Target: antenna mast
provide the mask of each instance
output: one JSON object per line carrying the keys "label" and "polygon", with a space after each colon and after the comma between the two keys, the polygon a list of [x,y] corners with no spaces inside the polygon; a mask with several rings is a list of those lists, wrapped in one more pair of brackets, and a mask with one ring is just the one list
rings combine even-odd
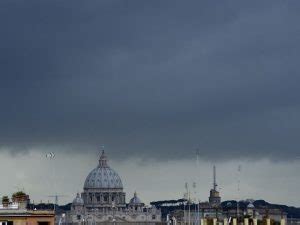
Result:
{"label": "antenna mast", "polygon": [[217,188],[216,177],[216,167],[214,164],[213,169],[213,190],[215,190],[216,192]]}

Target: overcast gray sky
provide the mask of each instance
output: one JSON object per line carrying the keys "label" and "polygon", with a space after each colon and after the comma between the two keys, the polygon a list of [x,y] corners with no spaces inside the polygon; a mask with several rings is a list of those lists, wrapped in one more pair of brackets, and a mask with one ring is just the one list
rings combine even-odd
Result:
{"label": "overcast gray sky", "polygon": [[[300,1],[179,1],[103,0],[99,1],[23,0],[0,0],[0,105],[0,153],[2,165],[13,165],[25,158],[24,174],[16,180],[19,169],[15,166],[9,173],[10,177],[0,193],[10,191],[18,183],[34,183],[35,189],[25,187],[32,195],[42,199],[41,190],[46,187],[37,178],[48,172],[48,166],[35,172],[36,176],[30,174],[37,160],[42,159],[46,152],[53,151],[67,162],[56,165],[57,170],[69,169],[62,173],[66,177],[76,163],[76,175],[71,174],[70,186],[61,184],[57,191],[71,194],[82,189],[85,174],[95,166],[100,146],[104,144],[110,158],[119,168],[121,176],[129,180],[126,191],[133,194],[135,185],[144,190],[146,201],[171,197],[177,198],[183,187],[185,175],[175,176],[173,172],[194,170],[196,148],[200,153],[202,176],[211,177],[211,164],[216,163],[227,171],[235,171],[239,162],[246,163],[250,167],[255,160],[259,165],[248,175],[253,187],[249,195],[262,198],[266,195],[267,200],[297,204],[295,199],[286,196],[300,184],[294,171],[299,160],[300,103],[299,99]],[[167,183],[173,187],[173,196],[168,196],[168,189],[159,193],[149,189],[149,183],[144,181],[136,185],[149,171],[151,180],[159,185]],[[268,171],[269,187],[283,182],[287,185],[277,192],[261,189],[263,177],[257,177],[261,170]],[[235,190],[224,184],[225,198],[233,198]],[[226,180],[234,182],[234,175],[222,172]],[[155,175],[151,174],[151,167],[155,172],[159,167],[161,172]],[[133,169],[141,172],[130,178]],[[290,180],[283,180],[289,174]]]}

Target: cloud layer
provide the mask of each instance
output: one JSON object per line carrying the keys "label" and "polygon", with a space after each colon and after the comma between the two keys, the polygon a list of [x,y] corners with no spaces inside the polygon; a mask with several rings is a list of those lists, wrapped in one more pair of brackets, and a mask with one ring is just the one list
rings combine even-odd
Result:
{"label": "cloud layer", "polygon": [[114,158],[138,157],[160,159],[178,159],[195,157],[195,149],[199,149],[202,159],[217,160],[240,158],[269,158],[273,160],[290,160],[298,156],[300,122],[299,117],[299,73],[300,31],[298,27],[300,2],[254,1],[248,2],[234,1],[218,3],[210,1],[104,1],[20,1],[2,0],[0,4],[0,25],[1,29],[0,46],[0,100],[1,104],[0,119],[0,142],[2,149],[17,153],[28,150],[50,148],[62,151],[78,153],[99,150],[99,146],[105,144]]}

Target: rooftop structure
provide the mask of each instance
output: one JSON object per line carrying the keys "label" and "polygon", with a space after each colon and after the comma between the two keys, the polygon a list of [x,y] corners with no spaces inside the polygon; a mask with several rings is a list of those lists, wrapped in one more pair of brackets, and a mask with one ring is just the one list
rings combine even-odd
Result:
{"label": "rooftop structure", "polygon": [[29,201],[29,196],[22,192],[16,192],[12,197],[12,201],[9,200],[7,196],[2,196],[2,204],[0,204],[0,225],[12,225],[16,224],[21,225],[26,225],[30,224],[39,225],[54,225],[55,219],[55,215],[54,211],[50,210],[32,210],[27,208]]}
{"label": "rooftop structure", "polygon": [[218,187],[216,180],[216,167],[214,164],[213,169],[213,187],[210,191],[209,202],[212,207],[219,207],[221,203],[221,199],[219,191],[217,191],[217,185]]}

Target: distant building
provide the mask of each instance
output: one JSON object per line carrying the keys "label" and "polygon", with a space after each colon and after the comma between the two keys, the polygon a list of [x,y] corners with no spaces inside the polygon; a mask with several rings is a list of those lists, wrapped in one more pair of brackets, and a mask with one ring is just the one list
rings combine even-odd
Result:
{"label": "distant building", "polygon": [[300,225],[300,218],[288,218],[287,221],[287,225]]}
{"label": "distant building", "polygon": [[55,221],[55,216],[54,211],[48,210],[36,210],[27,208],[29,201],[29,197],[18,191],[17,195],[13,195],[11,202],[5,195],[2,199],[2,204],[0,204],[0,225],[54,225]]}
{"label": "distant building", "polygon": [[287,221],[287,213],[286,213],[281,210],[277,208],[255,208],[253,204],[250,202],[247,207],[246,211],[243,213],[250,216],[250,218],[257,218],[258,220],[262,220],[265,218],[269,218],[274,221],[276,222],[280,222],[282,218],[283,219],[286,221]]}
{"label": "distant building", "polygon": [[263,221],[265,218],[269,218],[275,222],[280,222],[283,218],[286,222],[287,220],[287,213],[277,208],[257,207],[255,207],[251,200],[249,203],[248,201],[246,208],[240,209],[237,212],[237,208],[232,208],[225,211],[224,210],[224,215],[229,218],[230,217],[236,217],[238,212],[238,217],[242,218],[246,216],[247,218],[251,219],[255,218],[259,221]]}
{"label": "distant building", "polygon": [[222,220],[224,216],[223,215],[222,210],[221,210],[217,208],[212,208],[204,207],[206,208],[201,208],[201,204],[195,204],[190,207],[187,205],[184,210],[176,210],[170,214],[175,217],[178,224],[189,224],[196,225],[200,224],[201,219],[216,218]]}
{"label": "distant building", "polygon": [[81,195],[78,193],[72,203],[71,209],[63,220],[63,222],[75,224],[83,223],[85,222],[89,224],[117,222],[118,223],[124,223],[154,224],[161,221],[161,212],[153,206],[147,208],[138,196],[136,192],[128,204],[126,204],[126,194],[123,190],[123,185],[120,177],[113,169],[109,167],[107,158],[103,150],[100,157],[98,166],[90,172],[85,181],[83,191]]}
{"label": "distant building", "polygon": [[183,208],[174,210],[171,214],[171,216],[175,217],[178,224],[199,224],[201,219],[208,218],[212,219],[213,218],[223,219],[224,217],[221,205],[221,199],[219,191],[217,191],[216,172],[216,168],[214,165],[213,170],[213,186],[211,190],[210,189],[210,194],[208,199],[209,201],[208,202],[194,203],[189,203],[189,201],[186,202]]}

